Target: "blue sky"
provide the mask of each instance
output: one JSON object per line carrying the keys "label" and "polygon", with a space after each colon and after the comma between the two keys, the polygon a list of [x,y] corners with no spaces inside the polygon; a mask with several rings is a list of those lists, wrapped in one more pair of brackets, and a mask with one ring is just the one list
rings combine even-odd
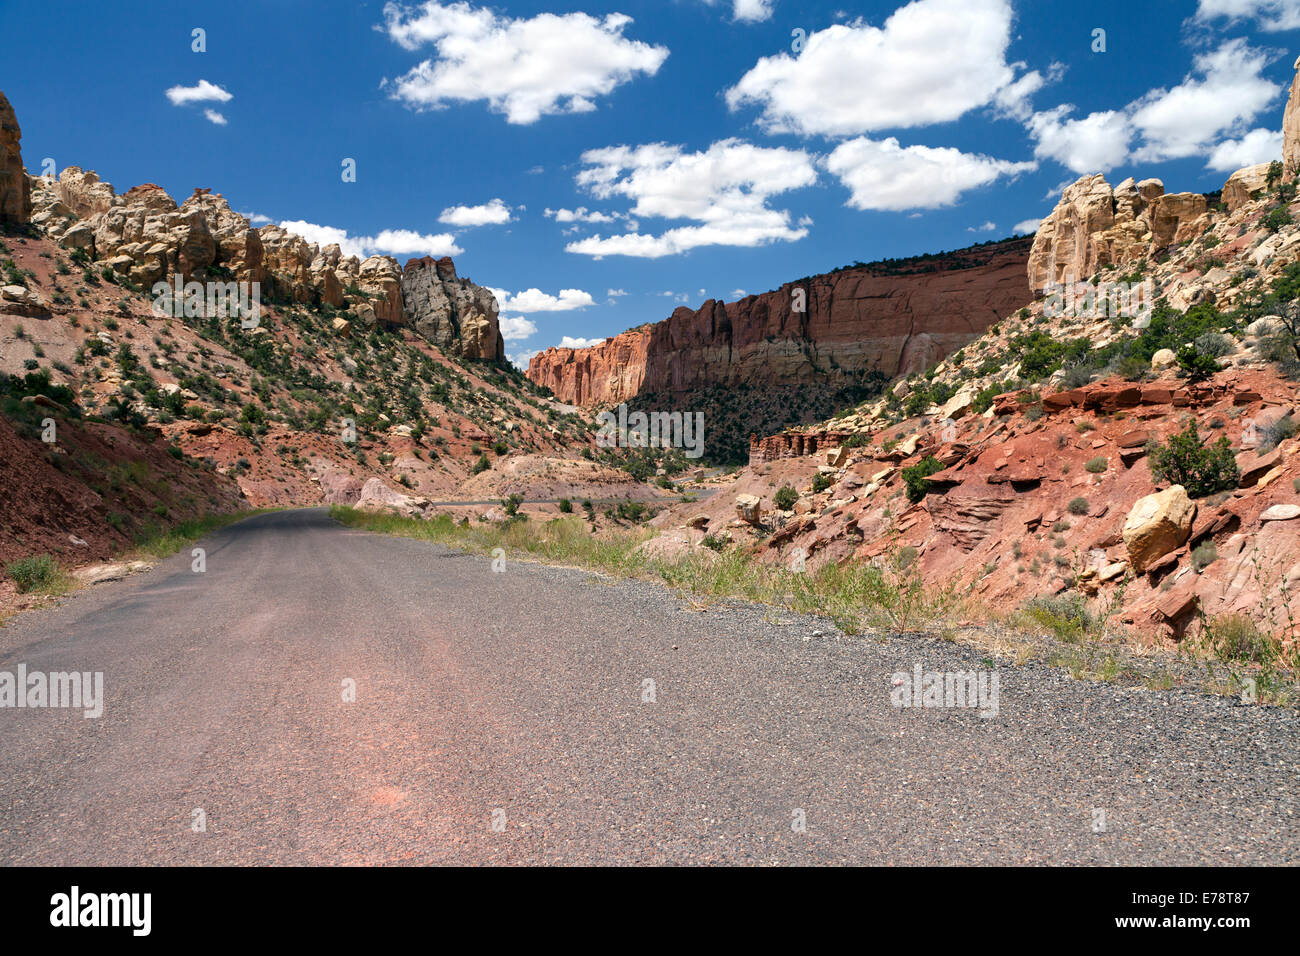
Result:
{"label": "blue sky", "polygon": [[[1162,0],[1065,4],[1001,0],[916,0],[912,4],[809,0],[562,0],[397,4],[293,0],[228,0],[222,4],[63,2],[54,5],[8,0],[0,7],[0,86],[19,113],[26,166],[91,167],[119,190],[154,181],[181,201],[197,186],[223,193],[237,211],[294,226],[314,242],[346,237],[345,250],[396,255],[453,254],[460,273],[499,291],[508,352],[519,359],[563,340],[596,340],[714,297],[729,300],[851,262],[953,248],[1008,235],[1049,212],[1061,187],[1084,173],[1162,178],[1168,190],[1214,190],[1238,166],[1279,157],[1281,113],[1300,41],[1300,0]],[[344,160],[355,161],[355,182],[343,181]]]}

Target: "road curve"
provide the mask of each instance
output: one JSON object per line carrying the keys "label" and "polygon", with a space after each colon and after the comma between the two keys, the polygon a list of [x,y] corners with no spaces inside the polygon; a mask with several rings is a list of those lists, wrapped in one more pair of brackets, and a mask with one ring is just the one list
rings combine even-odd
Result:
{"label": "road curve", "polygon": [[[54,610],[21,615],[0,631],[0,671],[101,671],[106,685],[103,717],[52,709],[0,709],[0,864],[855,863],[1294,863],[1300,860],[1300,727],[1294,714],[1181,692],[1163,693],[1078,681],[1044,665],[1000,666],[999,714],[986,720],[970,709],[896,709],[890,699],[893,672],[969,670],[982,655],[939,640],[847,637],[813,618],[740,605],[693,610],[660,586],[511,561],[497,574],[488,560],[420,542],[345,529],[320,509],[260,515],[206,538],[206,572],[195,573],[185,552],[145,574],[76,595]],[[356,702],[343,700],[343,681],[356,681]]]}

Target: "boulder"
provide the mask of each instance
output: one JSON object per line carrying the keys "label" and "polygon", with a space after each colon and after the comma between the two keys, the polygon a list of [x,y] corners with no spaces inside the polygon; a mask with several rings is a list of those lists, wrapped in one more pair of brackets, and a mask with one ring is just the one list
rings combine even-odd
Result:
{"label": "boulder", "polygon": [[1260,519],[1263,522],[1292,520],[1300,516],[1300,505],[1286,503],[1275,505],[1269,508],[1261,514]]}
{"label": "boulder", "polygon": [[851,450],[841,445],[831,448],[826,455],[826,464],[835,468],[843,467],[847,462]]}
{"label": "boulder", "polygon": [[1229,177],[1222,188],[1221,199],[1231,213],[1252,200],[1267,186],[1267,174],[1269,163],[1261,163],[1237,170]]}
{"label": "boulder", "polygon": [[418,517],[423,515],[430,505],[427,499],[409,496],[388,487],[381,479],[375,477],[367,480],[363,486],[356,506],[358,510],[377,512],[392,511],[407,517]]}
{"label": "boulder", "polygon": [[1130,564],[1138,574],[1165,555],[1181,546],[1190,535],[1196,509],[1182,485],[1175,485],[1163,491],[1139,499],[1132,508],[1123,527],[1122,536]]}
{"label": "boulder", "polygon": [[1175,367],[1177,363],[1176,355],[1171,349],[1163,348],[1156,351],[1153,355],[1151,361],[1151,367],[1153,371],[1160,372]]}
{"label": "boulder", "polygon": [[738,518],[742,521],[752,525],[758,525],[760,520],[761,500],[756,496],[748,494],[743,494],[736,497],[734,502]]}
{"label": "boulder", "polygon": [[1243,488],[1251,487],[1257,484],[1261,478],[1281,462],[1281,450],[1275,448],[1271,452],[1261,455],[1250,452],[1244,452],[1236,457],[1238,468],[1240,472],[1239,486]]}

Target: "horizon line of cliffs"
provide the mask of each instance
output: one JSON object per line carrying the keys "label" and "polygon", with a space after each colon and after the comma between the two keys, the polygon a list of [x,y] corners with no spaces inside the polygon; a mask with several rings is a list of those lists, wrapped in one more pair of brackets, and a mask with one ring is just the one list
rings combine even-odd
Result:
{"label": "horizon line of cliffs", "polygon": [[850,384],[870,369],[892,376],[922,370],[962,347],[1027,299],[1024,279],[1031,239],[1023,237],[900,262],[892,268],[864,265],[818,275],[730,303],[709,299],[698,310],[679,306],[668,319],[623,332],[598,345],[580,349],[553,347],[532,357],[527,374],[534,383],[549,388],[561,402],[578,405],[616,404],[643,393],[682,393],[711,386],[745,383],[771,385]]}
{"label": "horizon line of cliffs", "polygon": [[180,205],[158,185],[146,182],[119,195],[94,172],[70,165],[54,177],[27,175],[20,154],[21,131],[9,100],[0,91],[0,222],[32,224],[69,251],[78,250],[135,284],[147,287],[178,274],[186,282],[220,268],[234,281],[257,282],[276,300],[348,310],[362,327],[409,328],[449,354],[500,363],[506,358],[498,321],[498,306],[491,291],[457,275],[452,258],[412,257],[403,267],[390,255],[344,256],[338,244],[320,246],[274,224],[255,228],[218,193],[199,188]]}

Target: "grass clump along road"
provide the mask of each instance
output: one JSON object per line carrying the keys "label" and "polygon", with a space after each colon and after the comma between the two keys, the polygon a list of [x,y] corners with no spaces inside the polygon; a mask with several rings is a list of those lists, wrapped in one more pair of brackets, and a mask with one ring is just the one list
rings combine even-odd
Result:
{"label": "grass clump along road", "polygon": [[848,635],[879,627],[895,632],[922,631],[941,623],[958,611],[963,602],[953,591],[924,588],[912,549],[898,549],[879,564],[829,565],[814,571],[799,571],[762,563],[736,548],[720,552],[702,547],[681,556],[659,557],[642,546],[655,535],[649,528],[602,538],[592,533],[581,516],[567,515],[543,522],[519,518],[501,523],[461,524],[445,513],[429,520],[366,512],[335,505],[330,515],[348,527],[426,540],[486,555],[501,547],[506,553],[556,564],[571,565],[622,577],[658,580],[694,598],[744,600],[827,617]]}

